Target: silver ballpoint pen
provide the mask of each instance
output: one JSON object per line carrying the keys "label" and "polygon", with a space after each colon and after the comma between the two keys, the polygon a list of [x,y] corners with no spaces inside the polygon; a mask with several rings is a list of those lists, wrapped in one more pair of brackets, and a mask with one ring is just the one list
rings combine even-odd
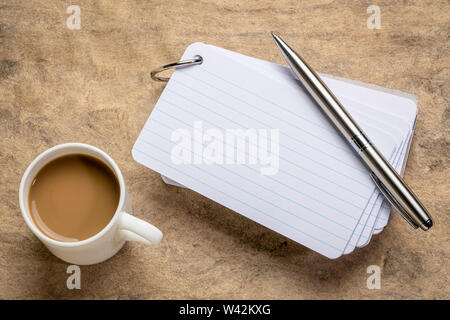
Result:
{"label": "silver ballpoint pen", "polygon": [[391,166],[373,144],[368,139],[363,132],[327,86],[306,62],[276,34],[272,33],[274,39],[283,56],[293,72],[338,130],[348,141],[354,148],[367,168],[372,179],[382,193],[399,213],[415,228],[421,227],[423,230],[427,230],[433,226],[433,220],[425,208],[395,170]]}

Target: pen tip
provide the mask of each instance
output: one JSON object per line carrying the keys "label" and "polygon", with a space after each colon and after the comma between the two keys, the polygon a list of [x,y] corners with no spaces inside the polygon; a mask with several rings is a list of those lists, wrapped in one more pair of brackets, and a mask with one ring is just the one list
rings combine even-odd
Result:
{"label": "pen tip", "polygon": [[285,44],[284,42],[278,34],[274,32],[271,32],[271,34],[273,38],[273,39],[276,44],[280,49],[281,51],[284,44]]}
{"label": "pen tip", "polygon": [[422,229],[427,230],[431,228],[434,224],[432,219],[427,220],[424,224],[423,223]]}

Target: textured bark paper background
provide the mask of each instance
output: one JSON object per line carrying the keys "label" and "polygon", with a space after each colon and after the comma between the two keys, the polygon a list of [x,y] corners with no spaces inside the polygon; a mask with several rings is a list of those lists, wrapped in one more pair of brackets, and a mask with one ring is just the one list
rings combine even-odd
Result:
{"label": "textured bark paper background", "polygon": [[[99,298],[118,299],[211,298],[362,298],[449,298],[449,255],[450,172],[449,39],[448,1],[315,1],[15,1],[0,0],[0,221],[0,298]],[[131,156],[132,145],[165,85],[150,80],[150,70],[177,59],[191,42],[200,41],[279,63],[283,61],[270,35],[269,31],[278,31],[293,47],[297,48],[318,71],[414,93],[419,98],[419,115],[405,178],[432,213],[437,225],[428,232],[414,231],[396,214],[389,226],[366,247],[336,261],[329,260],[191,191],[165,185],[158,174],[134,162]],[[164,240],[158,248],[129,242],[115,257],[104,263],[82,268],[81,290],[66,289],[67,264],[54,257],[27,228],[21,216],[18,200],[18,189],[22,174],[34,157],[51,146],[70,141],[89,143],[109,153],[121,168],[129,188],[135,215],[153,223],[164,232]],[[367,7],[372,4],[380,6],[382,27],[379,31],[366,29]],[[368,265],[379,265],[382,271],[381,290],[368,290],[366,285]],[[66,9],[71,3],[81,7],[81,30],[68,30]]]}

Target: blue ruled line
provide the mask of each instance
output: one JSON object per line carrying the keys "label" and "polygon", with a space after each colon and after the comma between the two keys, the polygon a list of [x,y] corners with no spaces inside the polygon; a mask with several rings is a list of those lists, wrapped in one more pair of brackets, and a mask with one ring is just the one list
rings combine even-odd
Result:
{"label": "blue ruled line", "polygon": [[[280,168],[278,170],[294,178],[323,192],[328,194],[333,197],[357,208],[363,210],[365,209],[351,202],[341,198],[310,183]],[[316,176],[320,177],[325,180],[350,192],[360,197],[365,200],[367,200],[367,198],[355,192],[350,189],[344,187],[333,181],[314,173],[307,169],[292,162],[292,164]],[[158,112],[178,121],[188,126],[189,128],[190,124],[180,119],[175,116],[165,112],[159,109]],[[274,177],[267,176],[267,178],[271,179],[297,192],[301,192],[283,183],[273,178]],[[156,122],[161,125],[171,130],[176,130],[170,127],[155,119],[151,117],[151,121]],[[210,121],[200,118],[201,119],[212,124]],[[246,155],[250,156],[248,152],[244,151]],[[145,126],[143,130],[149,130]],[[250,143],[254,146],[256,144]],[[226,142],[224,146],[227,146]],[[235,150],[237,149],[235,145]],[[336,208],[331,208],[336,210]]]}
{"label": "blue ruled line", "polygon": [[150,155],[145,152],[140,150],[133,146],[133,150],[135,150],[149,158],[153,159],[165,166],[177,171],[183,175],[188,177],[220,193],[225,196],[243,204],[248,207],[254,210],[259,212],[264,215],[300,233],[309,237],[314,240],[334,249],[340,253],[342,253],[342,249],[340,249],[327,242],[324,241],[313,236],[278,219],[242,201],[231,196],[226,193],[211,186],[171,166],[166,164],[158,159]]}
{"label": "blue ruled line", "polygon": [[[333,181],[299,165],[298,164],[287,159],[285,159],[280,156],[281,159],[309,173],[335,185],[363,199],[368,201],[367,205],[375,202],[360,194]],[[295,176],[282,169],[278,170],[290,176],[323,192],[328,194],[333,197],[357,208],[363,210],[363,215],[370,215],[370,213],[364,213],[365,207],[361,207],[352,203],[318,187]],[[163,108],[158,108],[153,112],[158,112],[178,121],[184,124],[189,127],[192,125],[182,120],[176,116],[172,115],[161,110]],[[160,101],[171,105],[178,109],[191,115],[197,117],[187,110],[163,98],[160,98]],[[269,176],[269,178],[299,193],[299,191]],[[198,116],[199,119],[211,124],[211,125],[216,126],[216,124],[208,120]],[[155,121],[168,128],[174,131],[174,129],[167,126],[152,118],[149,118],[153,121]],[[339,172],[327,167],[327,168],[336,172],[340,174]],[[249,141],[249,144],[256,145],[250,141]],[[217,126],[223,130],[225,130],[223,127]],[[239,124],[233,120],[229,119],[229,120]],[[371,189],[375,189],[373,185]],[[339,210],[333,207],[334,210]],[[244,152],[250,156],[246,151]]]}
{"label": "blue ruled line", "polygon": [[[221,168],[233,174],[254,184],[259,187],[264,189],[274,194],[295,204],[320,216],[325,219],[338,225],[348,230],[353,232],[354,230],[320,213],[297,202],[278,193],[243,176],[237,173],[222,166]],[[356,221],[360,220],[338,209],[312,197],[302,192],[298,191],[297,192],[333,210],[335,210],[344,215]],[[153,134],[158,136],[163,139],[171,143],[174,142],[157,133],[150,129],[144,128],[144,129]],[[195,155],[199,155],[198,154],[186,148],[181,147]],[[154,145],[145,140],[146,139],[141,138],[144,142],[150,144],[155,147]],[[259,171],[246,165],[244,166],[252,170]],[[283,185],[285,185],[274,179],[271,179]],[[210,172],[197,168],[200,170],[208,173]],[[298,218],[298,216],[292,213],[291,214]],[[156,147],[166,153],[168,152]],[[161,124],[158,120],[157,122]],[[275,205],[270,202],[270,204]]]}
{"label": "blue ruled line", "polygon": [[[182,82],[172,78],[171,82],[172,81],[195,92],[200,95],[201,95],[213,101],[218,104],[222,105],[240,114],[245,116],[250,119],[259,123],[266,127],[271,127],[270,125],[261,121],[254,117],[232,107],[217,100],[187,85]],[[285,134],[289,138],[299,143],[317,151],[321,153],[342,163],[342,164],[360,172],[366,172],[366,170],[354,166],[324,151],[309,144],[298,139]],[[321,138],[318,138],[326,143],[339,149],[342,149]],[[297,126],[296,129],[307,132]],[[346,149],[344,150],[348,153],[354,153]],[[171,90],[166,88],[167,91],[174,92]],[[283,121],[282,119],[278,119],[279,121]],[[263,110],[258,110],[261,111]]]}
{"label": "blue ruled line", "polygon": [[[277,205],[270,202],[265,199],[258,196],[251,192],[233,184],[214,174],[202,169],[199,167],[194,167],[198,170],[216,178],[230,185],[234,188],[236,188],[247,194],[251,195],[261,201],[265,202],[274,207],[298,219],[319,229],[347,243],[349,239],[344,238],[328,230],[321,226],[303,218]],[[152,146],[152,147],[170,155],[170,153],[154,144],[143,139],[141,140],[147,144]],[[324,216],[323,218],[331,222],[335,222]],[[313,212],[315,212],[308,208],[303,206],[304,208]],[[350,231],[354,230],[346,228]],[[340,225],[344,228],[347,227]],[[239,176],[241,175],[235,174]]]}
{"label": "blue ruled line", "polygon": [[[231,173],[256,185],[289,201],[326,219],[348,230],[353,232],[354,229],[349,228],[330,218],[321,214],[316,211],[301,204],[276,192],[261,185],[228,169],[224,167],[220,167],[223,169]],[[273,178],[268,176],[266,177],[285,186],[321,204],[330,208],[330,209],[335,210],[344,215],[356,221],[360,220],[338,209],[310,196],[287,185]],[[170,140],[154,131],[144,127],[144,131],[145,130],[171,143],[174,142]],[[151,119],[151,121],[156,122],[161,125],[171,130],[176,130],[170,127],[155,119]],[[159,149],[168,154],[168,152],[152,144],[141,137],[142,141],[155,147]],[[198,154],[186,148],[181,147],[195,155],[198,155]],[[257,170],[244,164],[248,168],[252,170],[257,171]],[[198,169],[205,172],[209,174],[210,173],[199,168]],[[355,234],[358,236],[363,236],[360,234]],[[295,214],[291,213],[293,215],[297,217]],[[358,222],[357,224],[363,225]],[[181,122],[181,120],[177,119]],[[204,157],[200,155],[199,156]]]}
{"label": "blue ruled line", "polygon": [[[336,133],[336,130],[332,130],[306,118],[282,106],[251,91],[225,79],[201,66],[202,65],[197,65],[196,68],[209,74],[225,82],[254,96],[269,103],[282,109],[294,115],[295,116],[304,120],[337,136],[340,136],[340,134]],[[406,154],[406,151],[400,151],[399,154],[402,155]],[[200,79],[195,78],[198,80]]]}

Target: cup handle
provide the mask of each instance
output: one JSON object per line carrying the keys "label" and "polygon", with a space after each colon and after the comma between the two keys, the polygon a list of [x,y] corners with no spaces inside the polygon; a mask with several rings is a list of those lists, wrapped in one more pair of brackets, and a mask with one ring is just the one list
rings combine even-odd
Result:
{"label": "cup handle", "polygon": [[119,230],[121,237],[128,241],[135,241],[143,243],[155,245],[159,244],[161,240],[163,235],[161,231],[157,228],[151,224],[133,216],[123,211],[120,219],[119,226]]}

